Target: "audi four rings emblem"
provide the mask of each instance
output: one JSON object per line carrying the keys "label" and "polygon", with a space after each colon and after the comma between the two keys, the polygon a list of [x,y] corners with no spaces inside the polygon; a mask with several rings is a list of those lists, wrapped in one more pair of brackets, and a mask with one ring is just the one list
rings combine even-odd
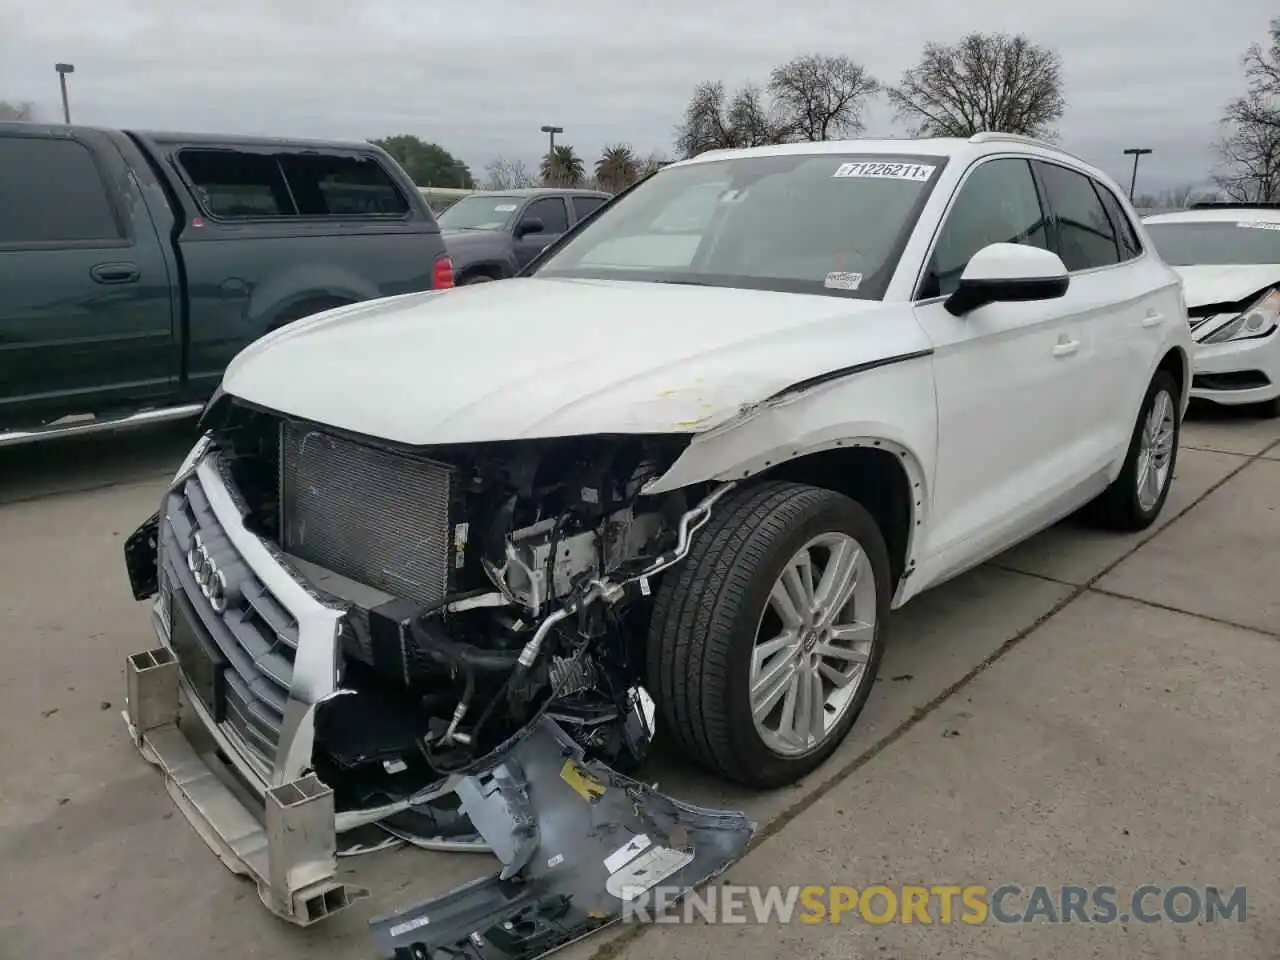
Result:
{"label": "audi four rings emblem", "polygon": [[224,573],[219,569],[202,539],[201,534],[195,533],[192,545],[187,553],[187,564],[203,594],[210,603],[215,612],[221,614],[226,610],[228,585]]}

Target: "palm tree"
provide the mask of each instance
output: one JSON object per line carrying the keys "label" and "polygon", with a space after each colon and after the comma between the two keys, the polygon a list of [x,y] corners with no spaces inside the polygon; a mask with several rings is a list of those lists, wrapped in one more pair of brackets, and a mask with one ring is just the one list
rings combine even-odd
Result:
{"label": "palm tree", "polygon": [[573,187],[580,186],[585,178],[584,164],[571,145],[557,145],[542,161],[541,172],[544,183],[548,186],[563,187]]}
{"label": "palm tree", "polygon": [[618,193],[639,179],[640,163],[629,145],[621,143],[606,148],[595,165],[596,179],[601,189],[613,193]]}

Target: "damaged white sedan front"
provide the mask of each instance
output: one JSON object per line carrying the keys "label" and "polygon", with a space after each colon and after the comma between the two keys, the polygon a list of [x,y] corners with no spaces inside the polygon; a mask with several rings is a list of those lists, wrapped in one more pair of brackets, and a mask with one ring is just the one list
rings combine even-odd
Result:
{"label": "damaged white sedan front", "polygon": [[[494,878],[373,924],[387,956],[536,956],[617,917],[625,900],[660,882],[685,890],[716,874],[744,850],[755,826],[740,813],[692,808],[632,780],[659,725],[681,752],[719,776],[762,789],[796,782],[822,765],[846,737],[871,693],[889,611],[1087,503],[1106,523],[1131,529],[1152,523],[1167,495],[1187,382],[1186,325],[1173,272],[1150,256],[1084,275],[1078,303],[1071,273],[1053,250],[978,238],[1019,235],[1024,209],[987,200],[1004,184],[1045,223],[1029,164],[1060,165],[1115,201],[1100,218],[1133,216],[1102,175],[1044,145],[978,137],[968,141],[825,143],[711,154],[664,168],[545,252],[526,278],[345,307],[287,326],[237,356],[202,419],[203,434],[156,513],[125,546],[135,597],[152,599],[159,646],[129,658],[129,724],[189,818],[232,869],[252,877],[275,914],[309,924],[364,893],[335,879],[334,856],[395,844],[491,851],[503,865]],[[1073,323],[1109,313],[1078,357]],[[963,220],[972,214],[1012,218],[974,231]],[[177,722],[180,699],[209,750]],[[1144,307],[1153,322],[1121,320]]]}

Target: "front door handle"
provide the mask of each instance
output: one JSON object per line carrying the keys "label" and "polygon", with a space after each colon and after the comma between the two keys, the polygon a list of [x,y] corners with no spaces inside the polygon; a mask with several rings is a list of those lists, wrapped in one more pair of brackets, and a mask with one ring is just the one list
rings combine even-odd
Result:
{"label": "front door handle", "polygon": [[129,262],[111,262],[94,265],[89,271],[92,279],[97,283],[106,284],[118,284],[136,282],[140,277],[140,270],[136,264]]}
{"label": "front door handle", "polygon": [[1150,328],[1155,327],[1164,322],[1164,318],[1163,314],[1157,312],[1151,311],[1144,318],[1141,323],[1142,328]]}
{"label": "front door handle", "polygon": [[1053,347],[1053,357],[1065,357],[1076,353],[1080,345],[1080,340],[1061,340]]}

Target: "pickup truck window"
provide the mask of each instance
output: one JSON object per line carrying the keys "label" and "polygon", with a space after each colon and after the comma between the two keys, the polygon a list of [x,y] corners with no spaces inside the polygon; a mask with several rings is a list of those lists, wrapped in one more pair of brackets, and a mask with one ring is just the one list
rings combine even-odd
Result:
{"label": "pickup truck window", "polygon": [[87,148],[71,139],[21,136],[0,138],[0,244],[21,246],[25,244],[119,240],[122,234],[98,168]]}
{"label": "pickup truck window", "polygon": [[572,200],[576,219],[580,220],[585,218],[606,202],[603,198],[588,196],[575,196]]}
{"label": "pickup truck window", "polygon": [[196,190],[197,198],[209,215],[221,219],[241,219],[295,217],[404,217],[410,206],[396,184],[374,158],[317,154],[270,154],[223,150],[183,149],[178,160]]}

